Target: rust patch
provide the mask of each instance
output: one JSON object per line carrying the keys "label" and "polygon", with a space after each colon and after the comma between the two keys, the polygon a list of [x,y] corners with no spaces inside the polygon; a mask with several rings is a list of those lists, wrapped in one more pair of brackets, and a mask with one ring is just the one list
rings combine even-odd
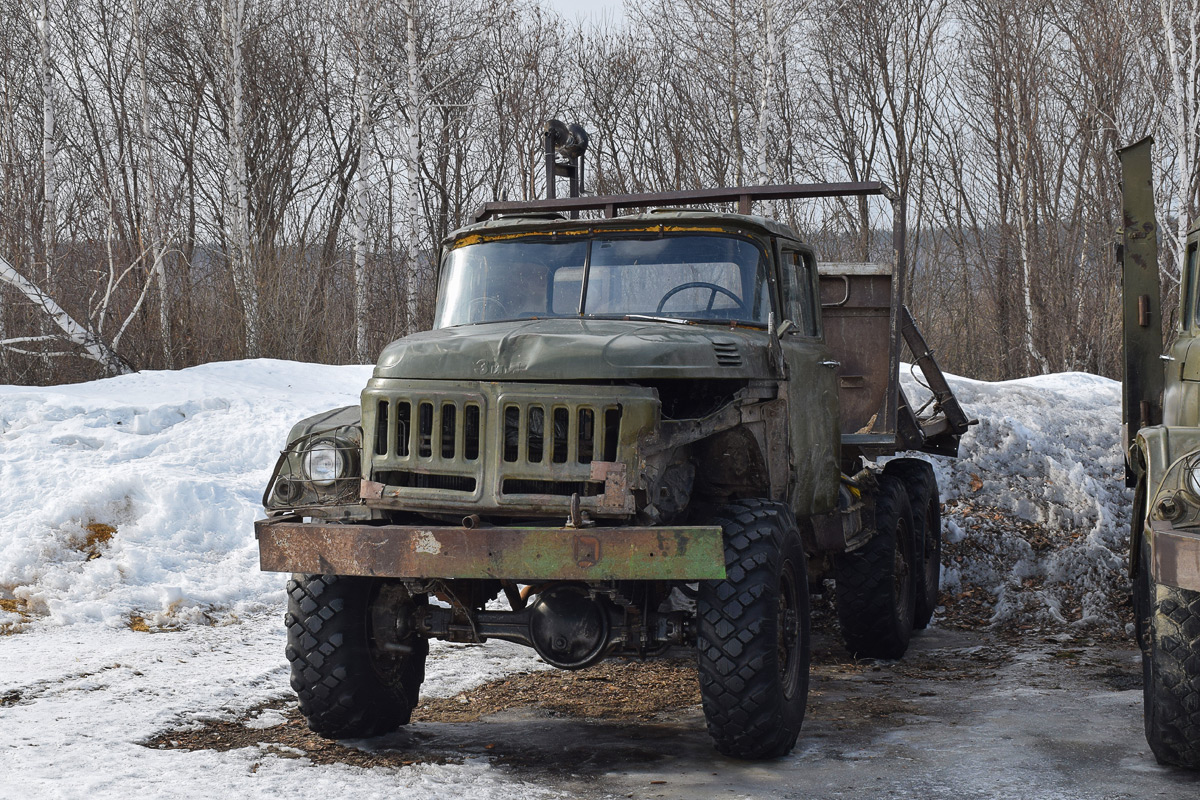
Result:
{"label": "rust patch", "polygon": [[638,527],[590,528],[585,535],[571,528],[479,528],[350,525],[330,525],[270,520],[257,521],[261,568],[268,571],[379,576],[383,577],[492,578],[543,580],[672,579],[718,579],[724,577],[724,553],[720,527]]}
{"label": "rust patch", "polygon": [[591,462],[591,479],[595,481],[604,481],[605,489],[597,504],[598,509],[628,512],[633,510],[634,505],[632,496],[628,489],[627,467],[623,462]]}
{"label": "rust patch", "polygon": [[594,566],[599,562],[601,549],[600,541],[595,536],[583,535],[576,535],[574,539],[574,549],[577,566],[584,569]]}

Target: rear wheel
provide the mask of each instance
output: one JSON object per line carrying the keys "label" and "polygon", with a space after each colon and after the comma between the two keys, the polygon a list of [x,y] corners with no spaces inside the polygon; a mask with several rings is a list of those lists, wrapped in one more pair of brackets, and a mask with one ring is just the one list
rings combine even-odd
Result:
{"label": "rear wheel", "polygon": [[1158,763],[1200,770],[1200,593],[1155,583],[1151,574],[1150,543],[1142,536],[1138,571],[1135,577],[1135,602],[1136,624],[1142,649],[1145,735]]}
{"label": "rear wheel", "polygon": [[916,604],[915,546],[909,500],[904,484],[896,476],[885,474],[878,477],[878,493],[875,505],[875,534],[866,544],[854,551],[842,554],[835,561],[836,591],[834,596],[845,645],[854,657],[898,659],[905,653],[912,635]]}
{"label": "rear wheel", "polygon": [[807,703],[810,654],[810,614],[806,558],[793,515],[787,507],[775,502],[748,500],[724,506],[713,521],[724,528],[726,579],[702,582],[697,600],[699,673],[703,706],[708,730],[718,751],[737,758],[760,759],[779,757],[792,751],[801,727]]}
{"label": "rear wheel", "polygon": [[884,474],[901,478],[909,500],[914,532],[914,545],[919,567],[916,571],[916,603],[914,615],[914,629],[922,630],[927,627],[937,606],[940,586],[941,532],[940,499],[936,478],[932,465],[921,459],[901,458],[890,461],[885,465]]}
{"label": "rear wheel", "polygon": [[411,597],[400,583],[373,578],[341,576],[294,575],[288,583],[287,640],[286,654],[291,666],[291,683],[310,729],[322,736],[333,739],[369,737],[387,733],[409,722],[423,679],[428,640],[402,631],[404,621],[418,600]]}

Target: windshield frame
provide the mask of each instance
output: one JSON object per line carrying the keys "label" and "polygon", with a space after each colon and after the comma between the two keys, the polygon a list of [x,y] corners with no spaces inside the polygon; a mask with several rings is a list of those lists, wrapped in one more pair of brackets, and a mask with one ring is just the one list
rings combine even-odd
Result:
{"label": "windshield frame", "polygon": [[[769,247],[753,235],[722,229],[681,229],[665,231],[659,226],[653,229],[631,230],[613,230],[593,229],[557,232],[532,231],[525,233],[468,236],[446,248],[439,262],[438,287],[435,309],[434,329],[539,319],[616,320],[657,321],[676,324],[700,324],[767,329],[771,313],[778,317],[778,299],[777,280],[770,255],[774,242]],[[667,311],[649,313],[636,311],[605,313],[589,313],[587,309],[588,291],[593,274],[592,267],[593,249],[596,242],[633,240],[654,241],[669,238],[718,238],[731,239],[751,245],[758,255],[754,273],[756,286],[749,300],[754,301],[765,295],[766,305],[762,306],[761,319],[695,316]],[[586,245],[579,291],[574,310],[566,314],[549,313],[542,315],[507,315],[499,318],[446,323],[441,322],[448,312],[444,305],[450,273],[450,261],[456,253],[466,248],[499,243],[519,242],[534,244],[567,244],[576,242]],[[546,287],[549,293],[553,294],[553,276]],[[709,301],[716,302],[718,294]],[[564,265],[552,269],[568,268]]]}

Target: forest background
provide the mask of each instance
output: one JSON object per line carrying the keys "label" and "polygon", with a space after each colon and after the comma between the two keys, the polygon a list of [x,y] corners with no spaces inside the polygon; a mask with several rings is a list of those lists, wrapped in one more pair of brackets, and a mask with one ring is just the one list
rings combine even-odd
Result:
{"label": "forest background", "polygon": [[[1112,255],[1120,221],[1117,148],[1153,134],[1164,293],[1176,292],[1187,224],[1200,213],[1200,0],[626,0],[622,21],[569,20],[529,0],[0,0],[0,383],[42,384],[85,380],[132,369],[178,368],[214,360],[265,357],[336,363],[370,362],[388,340],[431,325],[436,251],[442,238],[485,201],[544,196],[540,130],[549,117],[580,123],[592,134],[584,192],[600,194],[810,181],[881,180],[896,188],[908,207],[907,299],[946,369],[983,380],[1073,370],[1120,377],[1120,274]],[[891,208],[852,200],[805,207],[780,202],[760,209],[793,224],[827,260],[886,260]]]}

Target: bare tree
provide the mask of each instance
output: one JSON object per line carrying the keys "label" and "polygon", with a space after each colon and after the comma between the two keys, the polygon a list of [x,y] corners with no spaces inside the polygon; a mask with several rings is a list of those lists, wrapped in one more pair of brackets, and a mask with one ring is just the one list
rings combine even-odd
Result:
{"label": "bare tree", "polygon": [[1173,166],[1170,176],[1171,188],[1167,193],[1165,218],[1169,220],[1166,230],[1171,246],[1160,267],[1168,278],[1177,283],[1182,267],[1188,226],[1200,213],[1200,0],[1127,0],[1122,5],[1128,24],[1135,34],[1130,40],[1142,70],[1144,83],[1151,89],[1170,161]]}
{"label": "bare tree", "polygon": [[227,124],[228,168],[227,174],[228,232],[231,271],[244,314],[246,354],[252,358],[260,355],[259,307],[257,282],[252,261],[250,228],[249,187],[246,170],[246,124],[243,109],[243,41],[246,29],[246,0],[223,0],[221,11],[221,26],[227,62],[224,77],[230,112]]}

